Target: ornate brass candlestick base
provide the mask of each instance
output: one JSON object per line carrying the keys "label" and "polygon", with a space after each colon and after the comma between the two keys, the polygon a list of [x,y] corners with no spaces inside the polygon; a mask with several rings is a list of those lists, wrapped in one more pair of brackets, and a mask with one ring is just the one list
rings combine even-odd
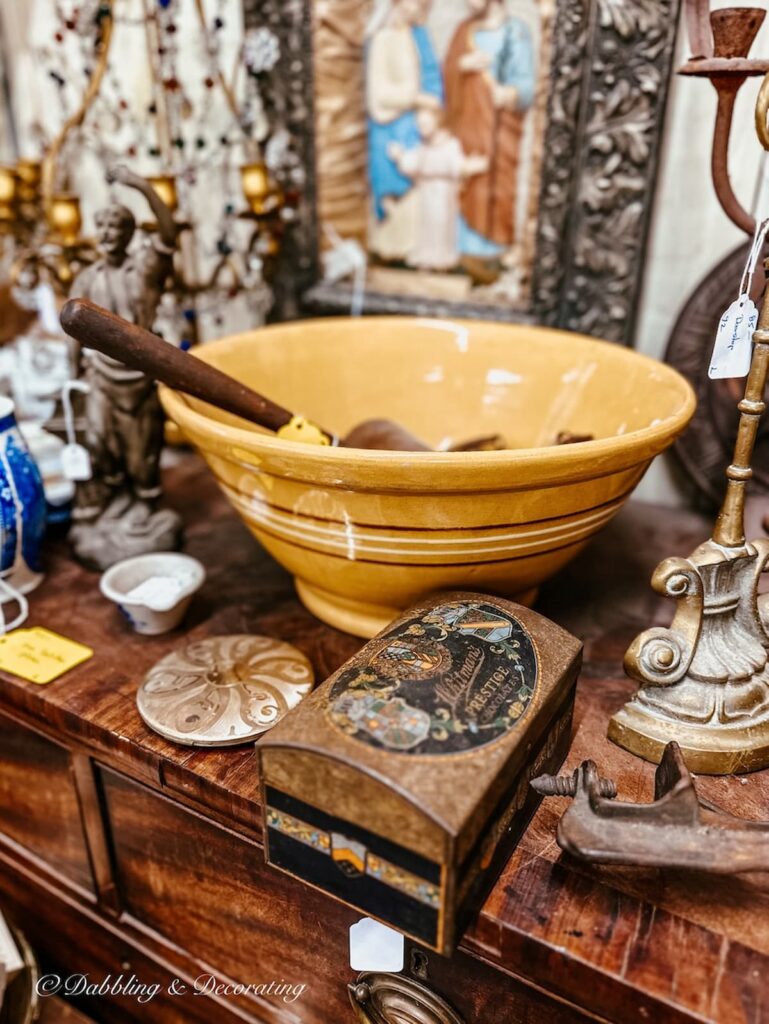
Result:
{"label": "ornate brass candlestick base", "polygon": [[746,542],[744,535],[745,485],[752,474],[750,462],[759,421],[765,407],[763,396],[769,368],[769,297],[765,294],[757,331],[753,335],[754,350],[744,397],[737,407],[741,413],[733,461],[727,470],[727,489],[712,538],[698,547],[689,558],[671,557],[659,564],[651,580],[655,590],[680,602],[670,628],[653,627],[638,636],[625,654],[625,671],[644,686],[610,721],[609,738],[645,759],[658,763],[669,740],[678,741],[690,770],[718,775],[769,767],[769,606],[757,594],[759,578],[769,560],[769,538]]}
{"label": "ornate brass candlestick base", "polygon": [[740,773],[769,766],[769,683],[767,623],[756,593],[759,577],[769,559],[769,540],[765,538],[731,547],[714,538],[699,546],[689,558],[672,557],[659,564],[651,582],[655,589],[680,601],[671,628],[651,628],[637,637],[624,658],[627,673],[645,685],[610,721],[609,738],[648,761],[659,762],[667,742],[677,740],[691,771],[712,774]]}
{"label": "ornate brass candlestick base", "polygon": [[[753,342],[753,352],[743,400],[738,404],[740,418],[732,465],[727,470],[727,489],[712,538],[698,547],[689,558],[671,557],[659,564],[652,578],[653,588],[679,602],[670,628],[653,627],[638,636],[625,654],[625,671],[643,684],[639,692],[611,719],[608,735],[613,741],[647,760],[659,762],[668,741],[677,740],[689,769],[713,775],[746,772],[769,766],[769,597],[758,597],[758,582],[769,561],[769,538],[746,542],[744,531],[745,486],[752,474],[750,464],[760,419],[766,407],[763,399],[769,368],[769,292],[767,288]],[[769,74],[761,87],[755,112],[758,137],[768,151]]]}

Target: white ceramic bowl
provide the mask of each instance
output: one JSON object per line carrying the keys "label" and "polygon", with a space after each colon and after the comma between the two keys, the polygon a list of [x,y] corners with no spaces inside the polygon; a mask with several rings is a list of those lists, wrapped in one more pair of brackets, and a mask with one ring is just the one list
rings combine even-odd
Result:
{"label": "white ceramic bowl", "polygon": [[[101,576],[100,588],[105,597],[114,602],[137,633],[148,635],[158,635],[172,630],[182,621],[194,594],[202,585],[205,579],[205,570],[198,560],[182,553],[167,552],[141,555],[118,562]],[[176,581],[169,585],[154,583],[157,579]],[[141,588],[139,594],[133,593]]]}

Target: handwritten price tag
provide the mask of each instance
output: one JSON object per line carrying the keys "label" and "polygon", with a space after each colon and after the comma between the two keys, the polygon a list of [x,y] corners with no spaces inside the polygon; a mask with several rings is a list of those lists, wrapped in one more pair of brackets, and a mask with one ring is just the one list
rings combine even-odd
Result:
{"label": "handwritten price tag", "polygon": [[18,629],[0,638],[0,669],[37,684],[47,684],[93,656],[92,649],[41,627]]}
{"label": "handwritten price tag", "polygon": [[92,467],[89,452],[85,447],[77,443],[65,444],[61,452],[61,463],[63,474],[67,480],[76,482],[89,480],[92,476]]}
{"label": "handwritten price tag", "polygon": [[752,334],[756,328],[758,313],[756,306],[746,294],[742,294],[727,309],[720,320],[708,373],[711,379],[745,377],[749,372],[752,353]]}

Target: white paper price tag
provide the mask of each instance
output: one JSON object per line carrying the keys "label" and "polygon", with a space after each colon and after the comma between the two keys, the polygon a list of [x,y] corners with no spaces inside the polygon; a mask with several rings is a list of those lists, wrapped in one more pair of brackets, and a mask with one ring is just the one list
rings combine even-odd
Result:
{"label": "white paper price tag", "polygon": [[92,473],[90,455],[86,448],[76,443],[71,443],[64,446],[61,453],[62,469],[64,476],[70,481],[85,481],[91,479]]}
{"label": "white paper price tag", "polygon": [[62,334],[56,300],[54,291],[49,283],[42,283],[37,286],[36,293],[36,300],[39,317],[46,332],[53,335],[58,335]]}
{"label": "white paper price tag", "polygon": [[749,373],[752,353],[752,335],[758,322],[758,310],[748,295],[742,294],[727,309],[720,320],[708,373],[711,379],[743,377]]}
{"label": "white paper price tag", "polygon": [[370,971],[397,973],[403,970],[405,953],[405,940],[402,934],[370,918],[363,918],[350,928],[350,965],[353,970],[361,972]]}

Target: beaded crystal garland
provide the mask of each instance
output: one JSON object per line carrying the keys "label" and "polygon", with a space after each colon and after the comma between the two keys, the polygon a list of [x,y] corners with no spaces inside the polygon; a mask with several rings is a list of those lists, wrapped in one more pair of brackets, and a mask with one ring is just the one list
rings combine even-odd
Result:
{"label": "beaded crystal garland", "polygon": [[[49,192],[73,194],[77,205],[87,153],[94,153],[105,169],[123,162],[136,166],[172,198],[184,239],[168,299],[164,303],[162,328],[185,345],[200,340],[200,318],[210,318],[220,328],[226,299],[242,294],[250,326],[264,319],[273,299],[268,282],[298,197],[298,160],[281,120],[281,101],[271,99],[282,54],[278,36],[266,26],[250,28],[237,43],[241,13],[240,0],[50,0],[54,15],[51,32],[35,52],[54,100],[46,109],[58,109],[61,131],[54,136],[41,125],[37,134],[53,168],[48,185]],[[52,273],[57,290],[65,293],[74,271],[68,266],[80,243],[78,208],[68,250],[56,256],[62,274]],[[24,258],[39,269],[53,266],[35,253]],[[132,55],[146,62],[149,75],[139,74]]]}

